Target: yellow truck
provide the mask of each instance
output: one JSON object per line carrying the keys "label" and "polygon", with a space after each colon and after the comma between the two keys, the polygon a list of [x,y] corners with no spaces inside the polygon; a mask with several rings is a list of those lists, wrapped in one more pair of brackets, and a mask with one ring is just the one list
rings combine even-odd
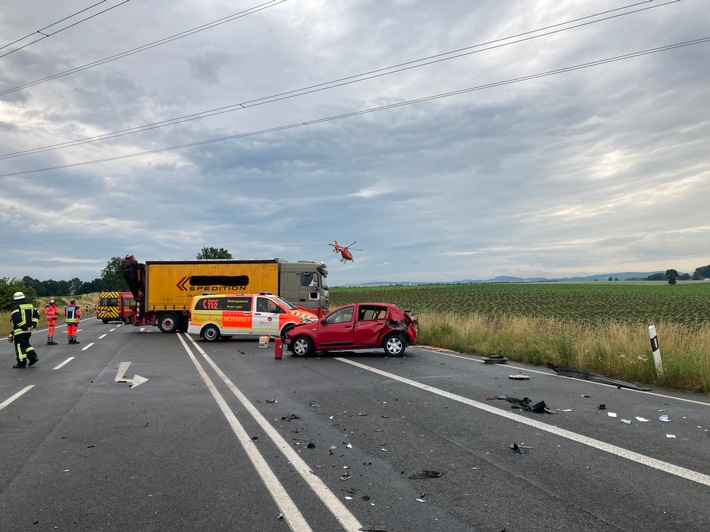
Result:
{"label": "yellow truck", "polygon": [[275,294],[295,305],[319,316],[325,315],[329,308],[329,295],[325,280],[328,274],[326,264],[309,261],[288,262],[278,258],[246,260],[220,259],[176,261],[147,261],[141,264],[131,255],[127,255],[122,262],[123,275],[134,297],[135,303],[130,322],[135,326],[157,325],[162,332],[168,333],[187,330],[192,297],[203,293],[216,294],[231,294],[267,292]]}

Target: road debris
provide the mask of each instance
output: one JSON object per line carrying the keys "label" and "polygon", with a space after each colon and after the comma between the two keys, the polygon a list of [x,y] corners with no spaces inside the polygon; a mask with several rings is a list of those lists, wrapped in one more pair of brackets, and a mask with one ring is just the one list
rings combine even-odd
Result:
{"label": "road debris", "polygon": [[584,369],[552,364],[548,362],[547,367],[554,370],[558,375],[597,382],[631,389],[638,391],[650,391],[650,388],[644,387],[631,383],[611,378],[601,374]]}
{"label": "road debris", "polygon": [[488,397],[488,400],[504,400],[513,404],[512,409],[519,409],[536,413],[543,413],[556,414],[557,412],[547,407],[544,401],[533,404],[529,398],[525,397],[522,399],[504,396],[495,396]]}
{"label": "road debris", "polygon": [[648,422],[649,420],[645,418],[638,416],[637,415],[635,419],[639,421],[640,422]]}
{"label": "road debris", "polygon": [[508,359],[505,357],[501,355],[490,355],[492,356],[483,357],[483,360],[485,364],[506,364]]}
{"label": "road debris", "polygon": [[598,407],[599,410],[606,410],[606,405],[602,403],[603,404],[599,404]]}
{"label": "road debris", "polygon": [[432,470],[422,470],[421,472],[412,474],[407,478],[412,479],[437,478],[441,477],[443,474],[443,472]]}
{"label": "road debris", "polygon": [[292,413],[281,417],[282,420],[287,421],[297,420],[301,418],[297,415],[298,414]]}
{"label": "road debris", "polygon": [[616,416],[618,415],[614,412],[608,412],[608,416],[614,418],[618,417]]}
{"label": "road debris", "polygon": [[509,375],[509,379],[514,380],[528,380],[531,378],[527,375],[521,374],[512,374],[514,375]]}
{"label": "road debris", "polygon": [[676,437],[675,435],[671,434],[666,434],[667,438],[675,439]]}
{"label": "road debris", "polygon": [[533,450],[533,447],[525,446],[521,444],[522,445],[518,445],[515,441],[510,446],[510,448],[516,452],[518,454],[525,454],[529,453],[532,448]]}
{"label": "road debris", "polygon": [[664,422],[670,422],[669,416],[664,414],[659,417],[659,421]]}

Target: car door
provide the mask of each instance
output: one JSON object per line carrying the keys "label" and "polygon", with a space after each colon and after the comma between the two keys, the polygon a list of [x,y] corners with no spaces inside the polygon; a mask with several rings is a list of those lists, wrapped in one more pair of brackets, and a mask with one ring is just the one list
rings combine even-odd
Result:
{"label": "car door", "polygon": [[279,314],[281,310],[275,302],[264,296],[255,296],[256,304],[254,308],[252,323],[254,334],[267,335],[277,335],[279,332]]}
{"label": "car door", "polygon": [[380,347],[381,342],[387,319],[387,307],[382,305],[372,305],[360,304],[356,315],[357,319],[354,325],[354,347],[359,348],[363,348]]}
{"label": "car door", "polygon": [[346,306],[332,313],[319,323],[317,339],[317,348],[330,349],[351,348],[354,343],[354,326],[355,306]]}

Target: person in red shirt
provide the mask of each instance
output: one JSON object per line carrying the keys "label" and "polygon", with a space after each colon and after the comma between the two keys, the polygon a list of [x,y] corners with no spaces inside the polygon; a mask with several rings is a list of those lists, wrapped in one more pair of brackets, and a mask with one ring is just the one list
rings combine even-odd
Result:
{"label": "person in red shirt", "polygon": [[70,299],[70,304],[66,306],[64,311],[65,321],[67,325],[67,335],[69,344],[79,344],[80,342],[76,338],[78,327],[81,315],[80,307],[76,304],[74,299]]}
{"label": "person in red shirt", "polygon": [[55,304],[55,300],[53,296],[50,296],[48,304],[45,307],[44,311],[48,327],[47,332],[47,344],[50,345],[58,345],[54,340],[54,334],[57,320],[59,315],[59,311]]}

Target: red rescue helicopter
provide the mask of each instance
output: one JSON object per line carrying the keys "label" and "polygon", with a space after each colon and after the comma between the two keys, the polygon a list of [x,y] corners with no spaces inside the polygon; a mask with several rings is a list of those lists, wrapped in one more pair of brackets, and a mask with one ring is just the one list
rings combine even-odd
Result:
{"label": "red rescue helicopter", "polygon": [[337,240],[334,240],[334,244],[328,244],[333,247],[333,253],[340,253],[341,257],[340,261],[344,263],[348,261],[354,262],[353,255],[352,257],[351,249],[355,250],[360,251],[359,249],[350,247],[358,241],[355,241],[349,245],[344,247],[339,245]]}

